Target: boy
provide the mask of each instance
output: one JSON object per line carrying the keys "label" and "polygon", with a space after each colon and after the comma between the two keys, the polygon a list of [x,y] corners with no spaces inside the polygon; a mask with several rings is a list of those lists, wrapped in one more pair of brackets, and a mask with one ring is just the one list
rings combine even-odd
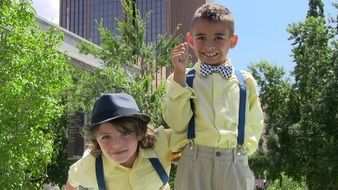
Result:
{"label": "boy", "polygon": [[89,133],[90,144],[88,153],[70,167],[68,179],[65,190],[73,190],[80,186],[91,189],[98,189],[102,190],[116,189],[120,190],[169,189],[168,180],[172,156],[169,147],[170,131],[165,131],[163,127],[158,128],[154,131],[147,127],[151,117],[139,112],[139,108],[132,96],[122,93],[114,93],[112,94],[104,94],[95,103],[92,113],[91,124],[87,129]]}
{"label": "boy", "polygon": [[[191,23],[191,32],[186,35],[187,42],[180,44],[173,50],[171,59],[174,67],[174,71],[167,81],[167,90],[164,102],[163,116],[168,125],[173,129],[171,144],[172,151],[177,152],[183,150],[181,158],[179,162],[175,180],[175,189],[180,190],[192,189],[197,190],[231,190],[235,189],[244,190],[254,189],[254,176],[248,165],[247,155],[253,153],[257,148],[263,125],[263,115],[257,94],[255,81],[250,73],[242,71],[238,73],[227,56],[229,49],[236,47],[238,38],[234,33],[234,22],[233,17],[229,10],[222,5],[212,4],[206,4],[196,10]],[[191,70],[186,69],[188,62],[188,45],[193,49],[198,61]]]}

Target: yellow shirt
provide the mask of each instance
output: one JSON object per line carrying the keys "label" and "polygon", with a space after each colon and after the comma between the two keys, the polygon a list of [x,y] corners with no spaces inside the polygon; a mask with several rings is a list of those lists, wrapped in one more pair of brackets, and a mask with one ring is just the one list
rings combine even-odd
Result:
{"label": "yellow shirt", "polygon": [[[220,148],[233,148],[237,146],[237,135],[239,104],[239,89],[237,77],[234,73],[228,80],[217,73],[212,73],[206,77],[200,76],[200,61],[193,66],[196,71],[192,89],[187,85],[183,87],[173,80],[173,75],[169,76],[167,83],[167,91],[164,100],[164,105],[163,116],[168,125],[173,129],[170,145],[173,152],[180,151],[187,143],[187,127],[192,114],[190,106],[190,98],[193,98],[195,106],[195,126],[196,136],[194,140],[195,144]],[[261,109],[257,92],[257,85],[252,75],[246,71],[241,71],[245,80],[247,97],[246,96],[245,128],[244,149],[249,155],[257,149],[259,140],[263,126],[263,113]],[[224,64],[231,64],[229,60]]]}
{"label": "yellow shirt", "polygon": [[[172,155],[169,149],[169,143],[171,132],[161,127],[156,129],[157,135],[154,149],[139,149],[139,154],[132,168],[126,168],[102,155],[103,162],[104,178],[106,189],[109,190],[159,190],[163,184],[159,176],[154,168],[150,163],[149,158],[158,158],[169,177]],[[95,170],[95,157],[89,154],[87,154],[71,166],[68,173],[69,177],[68,178],[69,183],[74,187],[82,186],[93,189],[98,189],[98,188]],[[166,189],[170,189],[168,185]]]}

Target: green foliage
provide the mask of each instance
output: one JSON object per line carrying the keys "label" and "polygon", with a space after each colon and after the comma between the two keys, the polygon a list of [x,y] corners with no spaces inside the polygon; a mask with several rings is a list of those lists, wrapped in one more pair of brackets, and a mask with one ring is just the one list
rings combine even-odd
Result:
{"label": "green foliage", "polygon": [[[261,103],[265,114],[265,133],[262,135],[267,138],[267,143],[268,151],[265,155],[267,159],[263,160],[262,156],[263,152],[260,150],[249,160],[252,165],[253,171],[263,174],[262,169],[268,170],[268,175],[269,179],[274,179],[278,178],[282,168],[281,167],[283,158],[289,156],[285,151],[289,151],[284,146],[284,144],[280,142],[281,138],[289,138],[284,134],[288,131],[289,121],[285,117],[292,117],[292,115],[288,115],[289,110],[288,103],[290,101],[291,85],[289,80],[285,78],[283,68],[279,68],[271,65],[265,61],[260,62],[249,67],[258,84],[259,88]],[[275,167],[268,167],[273,166]]]}
{"label": "green foliage", "polygon": [[322,1],[323,0],[309,0],[309,9],[307,13],[307,17],[324,17],[324,5]]}
{"label": "green foliage", "polygon": [[306,189],[305,183],[303,182],[299,182],[292,180],[292,178],[285,176],[287,175],[282,174],[280,179],[275,180],[273,183],[269,184],[267,189],[270,190],[302,190]]}
{"label": "green foliage", "polygon": [[251,169],[254,173],[256,177],[260,177],[261,179],[265,177],[266,170],[267,168],[267,164],[265,154],[261,149],[259,149],[252,155],[250,155],[249,160],[249,164]]}
{"label": "green foliage", "polygon": [[[337,48],[336,29],[326,24],[322,9],[323,11],[322,3],[318,1],[310,1],[310,13],[303,22],[291,24],[288,29],[293,46],[292,53],[296,66],[293,72],[294,78],[293,83],[285,79],[283,69],[275,67],[263,62],[257,64],[251,67],[253,73],[256,78],[260,87],[262,103],[266,116],[266,125],[267,151],[265,154],[266,172],[269,180],[283,179],[287,175],[296,182],[300,182],[304,181],[309,189],[321,189],[338,188],[338,151],[337,147],[338,135],[338,86],[337,79],[338,75]],[[281,176],[282,172],[285,176]]]}
{"label": "green foliage", "polygon": [[35,22],[35,14],[30,1],[26,0],[14,1],[16,0],[2,0],[0,4],[0,106],[0,150],[1,154],[0,161],[0,180],[1,188],[6,189],[24,189],[22,188],[38,189],[46,176],[45,171],[47,165],[51,160],[55,135],[52,128],[52,122],[58,119],[62,115],[64,107],[60,104],[62,91],[71,85],[71,81],[69,64],[66,58],[55,50],[56,45],[60,43],[62,39],[62,35],[59,31],[52,29],[46,32],[41,32]]}
{"label": "green foliage", "polygon": [[177,165],[175,164],[171,164],[171,168],[169,178],[169,182],[168,182],[170,186],[171,189],[174,189],[174,181],[177,169]]}
{"label": "green foliage", "polygon": [[[297,64],[294,72],[295,78],[294,93],[297,97],[293,100],[298,106],[298,110],[299,120],[294,124],[292,134],[297,140],[293,147],[302,151],[294,152],[295,156],[301,158],[302,164],[295,167],[305,174],[306,181],[310,189],[324,189],[331,186],[338,187],[338,160],[336,156],[338,152],[336,145],[338,140],[338,131],[337,127],[338,123],[338,86],[337,79],[338,75],[337,48],[337,40],[333,37],[338,33],[325,24],[324,17],[320,16],[316,17],[310,16],[302,23],[294,24],[289,27],[289,31],[291,35],[290,39],[294,41],[294,47],[292,50],[294,59]],[[296,168],[291,166],[287,171],[292,169]]]}
{"label": "green foliage", "polygon": [[52,161],[48,164],[46,174],[47,176],[44,181],[45,185],[50,183],[59,185],[59,187],[61,187],[66,183],[68,176],[68,170],[71,164],[75,163],[74,162],[73,160],[68,160],[67,147],[68,143],[67,134],[68,127],[67,113],[65,113],[61,118],[53,122],[52,127],[53,133],[55,134],[55,138],[53,146],[53,154],[51,160]]}

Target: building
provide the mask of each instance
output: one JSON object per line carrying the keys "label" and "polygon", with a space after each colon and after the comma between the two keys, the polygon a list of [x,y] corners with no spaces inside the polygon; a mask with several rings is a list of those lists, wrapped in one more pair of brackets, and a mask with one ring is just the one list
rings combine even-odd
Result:
{"label": "building", "polygon": [[[96,22],[101,20],[104,26],[116,34],[119,32],[116,29],[116,19],[123,19],[123,11],[121,3],[121,0],[60,0],[60,26],[76,34],[97,44],[100,43],[99,31],[96,28]],[[194,11],[203,4],[210,1],[206,0],[132,0],[135,4],[135,5],[140,12],[142,18],[145,19],[147,15],[151,15],[147,23],[147,29],[146,42],[155,42],[158,35],[167,34],[173,34],[178,24],[183,24],[180,33],[183,35],[188,32],[191,18]]]}
{"label": "building", "polygon": [[[113,33],[118,34],[116,26],[117,20],[125,19],[124,17],[121,0],[60,0],[60,15],[59,20],[60,26],[96,44],[100,44],[100,36],[97,27],[97,22],[101,21],[104,27],[110,29]],[[189,32],[191,19],[193,14],[198,7],[212,0],[134,0],[130,0],[140,12],[141,17],[145,20],[148,18],[146,25],[147,29],[145,41],[148,43],[155,42],[159,35],[170,34],[174,34],[178,25],[182,26],[178,32],[184,40],[186,32]],[[170,70],[162,67],[162,70],[154,76],[155,78],[153,86],[157,86],[169,76]],[[192,52],[191,53],[194,62],[197,60]]]}
{"label": "building", "polygon": [[84,42],[88,43],[97,48],[101,48],[100,47],[81,37],[55,24],[39,16],[36,16],[36,20],[40,28],[40,29],[44,31],[49,29],[50,28],[56,28],[62,31],[64,34],[63,42],[57,47],[57,51],[61,53],[65,53],[66,55],[70,57],[70,62],[74,65],[89,70],[91,70],[95,68],[102,68],[103,64],[101,60],[97,58],[96,58],[92,55],[81,54],[76,46],[79,42]]}

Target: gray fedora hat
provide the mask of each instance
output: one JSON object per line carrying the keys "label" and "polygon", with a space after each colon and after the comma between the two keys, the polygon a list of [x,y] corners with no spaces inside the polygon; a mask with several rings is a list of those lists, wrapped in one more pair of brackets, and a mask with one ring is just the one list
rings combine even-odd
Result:
{"label": "gray fedora hat", "polygon": [[148,124],[150,120],[150,117],[146,115],[141,113],[133,97],[128,94],[122,93],[113,93],[109,94],[105,94],[100,96],[95,103],[92,111],[91,124],[88,128],[91,129],[95,126],[105,122],[113,120],[124,117],[130,117],[137,118]]}

